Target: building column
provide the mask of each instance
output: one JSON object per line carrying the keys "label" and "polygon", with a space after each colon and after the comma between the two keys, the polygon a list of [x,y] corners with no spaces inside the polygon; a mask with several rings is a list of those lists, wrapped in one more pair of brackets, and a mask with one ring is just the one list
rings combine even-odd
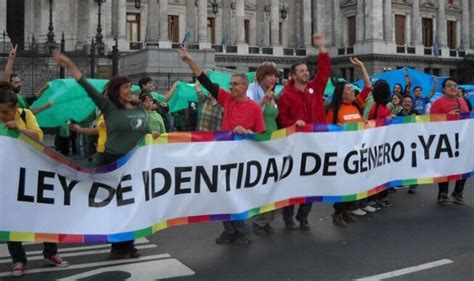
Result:
{"label": "building column", "polygon": [[357,0],[357,6],[356,25],[356,42],[360,44],[361,43],[365,40],[365,24],[364,5],[364,0]]}
{"label": "building column", "polygon": [[280,39],[279,36],[280,31],[279,24],[279,0],[271,0],[271,46],[277,46],[281,45]]}
{"label": "building column", "polygon": [[158,42],[159,36],[159,31],[158,18],[157,20],[156,16],[158,13],[158,0],[150,0],[148,1],[147,12],[147,20],[146,31],[145,40],[147,47],[156,47]]}
{"label": "building column", "polygon": [[129,50],[129,46],[127,38],[126,28],[127,22],[126,24],[127,10],[127,1],[125,0],[118,0],[117,2],[116,13],[116,18],[115,29],[116,33],[115,35],[117,39],[118,43],[118,47],[120,51],[122,51]]}
{"label": "building column", "polygon": [[245,26],[244,22],[245,18],[245,2],[243,1],[237,1],[235,2],[236,6],[236,42],[237,46],[238,54],[248,54],[248,45],[245,41]]}
{"label": "building column", "polygon": [[[474,4],[474,0],[469,0],[470,7],[470,11],[469,12],[472,17],[470,24],[470,30],[474,32],[474,20],[473,21],[472,19],[474,19]],[[474,33],[472,33],[470,39],[470,46],[473,51],[474,49]]]}
{"label": "building column", "polygon": [[[231,2],[229,1],[222,1],[222,34],[221,43],[228,45],[234,44],[233,43],[231,39],[231,33],[232,15]],[[257,15],[258,13],[258,2],[257,4]]]}
{"label": "building column", "polygon": [[289,25],[289,39],[288,48],[296,48],[296,45],[299,44],[297,41],[300,36],[299,37],[298,32],[297,23],[298,25],[297,16],[297,6],[296,1],[289,1],[288,10],[288,16],[287,20]]}
{"label": "building column", "polygon": [[445,8],[445,0],[438,0],[438,4],[437,23],[437,31],[436,31],[440,45],[443,49],[447,47],[447,26]]}
{"label": "building column", "polygon": [[334,30],[334,40],[333,45],[337,48],[339,48],[343,46],[343,32],[342,27],[343,19],[340,6],[340,0],[334,0],[333,15],[335,16],[333,17],[334,23],[333,22]]}
{"label": "building column", "polygon": [[303,0],[303,37],[304,47],[307,48],[311,48],[312,46],[312,27],[311,4],[311,0]]}
{"label": "building column", "polygon": [[393,42],[393,31],[394,29],[392,23],[392,16],[393,18],[392,11],[392,0],[384,0],[383,7],[383,20],[384,36],[384,40],[387,42]]}
{"label": "building column", "polygon": [[211,44],[208,40],[207,23],[208,18],[207,9],[207,1],[205,0],[198,0],[198,38],[199,48],[202,49],[207,49],[211,48]]}
{"label": "building column", "polygon": [[462,48],[465,50],[469,49],[469,47],[471,39],[471,35],[469,27],[470,19],[469,9],[469,5],[468,0],[462,0],[462,11],[461,24],[461,28]]}
{"label": "building column", "polygon": [[419,4],[419,0],[413,0],[412,10],[411,17],[411,26],[410,24],[411,30],[411,45],[413,46],[422,45],[421,38],[422,33],[421,28],[421,21]]}
{"label": "building column", "polygon": [[197,41],[196,31],[197,31],[196,15],[197,13],[195,4],[195,0],[187,0],[186,3],[186,31],[190,33],[190,37],[188,42],[196,43]]}
{"label": "building column", "polygon": [[367,1],[365,4],[365,12],[366,16],[365,17],[366,21],[365,28],[365,39],[371,41],[381,41],[384,39],[383,32],[383,26],[384,28],[383,19],[383,1]]}
{"label": "building column", "polygon": [[284,55],[283,54],[283,48],[279,38],[280,32],[279,20],[280,18],[279,4],[279,0],[271,0],[271,45],[273,48],[273,55],[280,56]]}
{"label": "building column", "polygon": [[[7,33],[7,2],[6,0],[4,1],[0,1],[0,36],[4,37],[3,36],[3,32],[5,32],[6,36],[5,40],[6,42],[10,42],[10,40]],[[3,42],[3,37],[2,40]]]}
{"label": "building column", "polygon": [[168,28],[168,0],[159,0],[159,41],[159,47],[162,48],[170,48],[172,47],[171,42],[169,39]]}

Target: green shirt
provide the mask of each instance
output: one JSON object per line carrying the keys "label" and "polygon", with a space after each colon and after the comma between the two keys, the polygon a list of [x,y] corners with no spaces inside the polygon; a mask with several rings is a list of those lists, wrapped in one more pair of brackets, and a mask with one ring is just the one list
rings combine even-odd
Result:
{"label": "green shirt", "polygon": [[89,96],[94,102],[104,115],[105,122],[107,130],[107,139],[105,145],[105,152],[114,155],[122,155],[127,153],[135,147],[145,134],[151,133],[144,110],[140,107],[134,108],[119,108],[111,101],[103,96],[82,76],[78,83],[85,89]]}
{"label": "green shirt", "polygon": [[266,131],[264,132],[268,133],[272,132],[278,129],[276,121],[277,117],[279,113],[278,106],[277,108],[276,104],[272,105],[268,103],[264,105],[263,110],[263,114],[265,125]]}
{"label": "green shirt", "polygon": [[153,132],[157,132],[161,134],[166,133],[166,129],[165,128],[163,119],[160,114],[159,114],[155,111],[145,111],[145,112],[150,129]]}
{"label": "green shirt", "polygon": [[19,108],[24,109],[28,109],[30,106],[26,100],[21,94],[17,93],[16,95],[18,102],[18,104]]}

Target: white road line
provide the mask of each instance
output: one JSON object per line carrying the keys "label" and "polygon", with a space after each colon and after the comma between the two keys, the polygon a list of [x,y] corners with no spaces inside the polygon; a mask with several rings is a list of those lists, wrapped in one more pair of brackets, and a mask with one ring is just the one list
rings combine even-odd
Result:
{"label": "white road line", "polygon": [[[87,263],[83,264],[71,265],[67,267],[52,267],[32,269],[28,270],[28,269],[25,270],[25,274],[29,274],[47,272],[61,271],[88,268],[113,265],[128,264],[132,262],[141,262],[168,258],[172,257],[168,254],[158,254],[160,255],[155,255],[137,258],[138,259],[115,260],[100,262]],[[11,276],[11,271],[0,273],[0,277],[4,277]]]}
{"label": "white road line", "polygon": [[453,261],[448,259],[443,259],[441,260],[410,267],[393,271],[385,273],[367,277],[353,280],[355,281],[371,281],[382,280],[396,277],[428,269],[448,264],[453,263]]}
{"label": "white road line", "polygon": [[[65,253],[61,251],[59,251],[60,256],[64,258],[66,257],[70,257],[81,256],[98,254],[111,252],[110,251],[110,247],[107,247],[107,249],[103,249],[87,251],[73,252]],[[157,246],[153,244],[148,244],[150,245],[142,245],[136,246],[137,249],[141,249],[156,248]],[[38,256],[38,255],[33,257],[29,257],[28,252],[27,255],[28,261],[38,260],[42,260],[43,259],[43,255],[42,254]],[[0,259],[0,264],[5,263],[11,263],[11,258],[7,258],[3,259]]]}
{"label": "white road line", "polygon": [[[105,248],[109,248],[111,244],[104,244],[88,246],[82,246],[83,244],[79,244],[80,246],[75,246],[63,248],[62,249],[61,245],[58,245],[59,249],[59,253],[64,253],[76,251],[81,250],[88,250]],[[5,258],[10,258],[7,247],[7,244],[2,244],[4,245],[0,245],[0,259]],[[135,240],[135,245],[139,245],[149,243],[149,242],[150,241],[145,238],[142,238]],[[36,255],[42,255],[42,250],[37,250],[39,251],[26,251],[28,257]],[[41,244],[43,243],[33,242],[24,242],[23,245]]]}

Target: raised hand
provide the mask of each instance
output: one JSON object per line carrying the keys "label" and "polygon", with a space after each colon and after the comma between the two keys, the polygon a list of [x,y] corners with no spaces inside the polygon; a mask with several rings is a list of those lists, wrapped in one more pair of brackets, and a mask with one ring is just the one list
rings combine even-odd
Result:
{"label": "raised hand", "polygon": [[355,57],[351,57],[350,60],[351,63],[355,65],[359,66],[359,67],[364,65],[363,62],[359,60],[359,59]]}
{"label": "raised hand", "polygon": [[66,56],[59,52],[60,51],[55,50],[54,52],[53,50],[53,57],[60,66],[66,68],[71,76],[72,76],[77,80],[81,79],[82,74],[74,63]]}
{"label": "raised hand", "polygon": [[13,48],[13,44],[10,48],[9,54],[9,58],[10,60],[14,60],[16,58],[17,50],[18,45],[15,45]]}
{"label": "raised hand", "polygon": [[193,59],[192,57],[184,46],[182,46],[178,49],[178,53],[180,58],[183,62],[190,64],[189,63],[193,61]]}
{"label": "raised hand", "polygon": [[314,33],[312,36],[312,41],[314,46],[318,48],[321,48],[325,46],[325,40],[323,35],[319,33]]}

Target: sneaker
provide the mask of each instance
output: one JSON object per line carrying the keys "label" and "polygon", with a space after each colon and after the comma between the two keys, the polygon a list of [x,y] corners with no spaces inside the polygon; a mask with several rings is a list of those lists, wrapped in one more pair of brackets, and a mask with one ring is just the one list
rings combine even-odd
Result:
{"label": "sneaker", "polygon": [[343,214],[343,218],[346,223],[356,223],[357,221],[357,219],[353,216],[352,215],[350,211],[345,211]]}
{"label": "sneaker", "polygon": [[367,206],[361,209],[367,213],[373,213],[377,211],[378,210],[374,207],[370,206]]}
{"label": "sneaker", "polygon": [[237,234],[235,233],[229,233],[225,231],[223,231],[220,236],[215,240],[216,244],[221,245],[225,244],[229,244],[233,243],[236,239],[237,238]]}
{"label": "sneaker", "polygon": [[267,235],[271,235],[275,234],[275,229],[268,223],[267,223],[264,228],[265,231]]}
{"label": "sneaker", "polygon": [[11,272],[12,276],[16,277],[20,277],[23,276],[24,272],[24,264],[20,262],[16,262],[18,263],[14,263],[13,267]]}
{"label": "sneaker", "polygon": [[438,197],[438,204],[442,206],[451,206],[452,204],[451,200],[446,196],[441,195],[441,196]]}
{"label": "sneaker", "polygon": [[304,231],[308,231],[310,230],[310,226],[307,219],[304,219],[300,220],[300,229]]}
{"label": "sneaker", "polygon": [[413,187],[409,186],[408,189],[408,194],[415,194],[416,192],[416,186]]}
{"label": "sneaker", "polygon": [[331,215],[333,216],[333,223],[338,226],[343,227],[347,226],[346,222],[344,221],[343,216],[342,214],[335,214]]}
{"label": "sneaker", "polygon": [[234,244],[237,245],[242,246],[250,244],[250,235],[248,234],[236,234],[236,238],[233,241]]}
{"label": "sneaker", "polygon": [[67,261],[63,260],[60,256],[56,254],[57,255],[46,257],[45,255],[44,260],[48,263],[57,267],[66,267],[70,264]]}
{"label": "sneaker", "polygon": [[452,194],[453,202],[456,204],[460,205],[464,205],[465,203],[463,199],[463,198],[462,194],[453,194],[455,193]]}
{"label": "sneaker", "polygon": [[253,232],[257,235],[264,236],[267,234],[266,231],[265,226],[261,226],[255,223],[252,224],[252,228]]}
{"label": "sneaker", "polygon": [[134,247],[133,247],[129,249],[131,250],[119,250],[112,248],[109,257],[110,255],[110,259],[116,260],[117,259],[139,258],[141,253]]}
{"label": "sneaker", "polygon": [[297,227],[293,219],[291,218],[289,219],[284,221],[285,227],[287,229],[293,231],[297,229]]}
{"label": "sneaker", "polygon": [[368,213],[363,210],[359,208],[359,209],[354,210],[353,209],[352,214],[358,216],[363,216],[367,214]]}
{"label": "sneaker", "polygon": [[393,206],[392,203],[387,200],[383,200],[385,201],[381,202],[381,205],[384,207],[392,207]]}

